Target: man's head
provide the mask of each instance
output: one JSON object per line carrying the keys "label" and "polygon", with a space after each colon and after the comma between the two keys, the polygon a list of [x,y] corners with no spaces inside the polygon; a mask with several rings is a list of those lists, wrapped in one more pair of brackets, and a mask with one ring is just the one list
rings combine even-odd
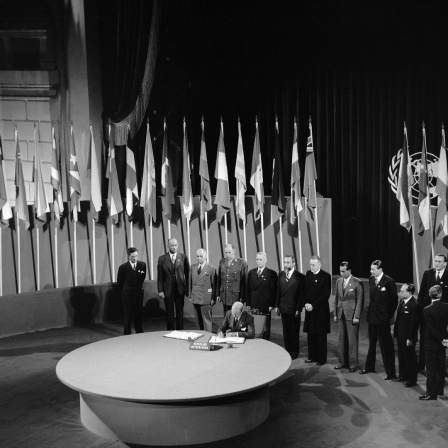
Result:
{"label": "man's head", "polygon": [[376,260],[372,262],[370,271],[373,276],[378,277],[382,274],[383,270],[383,264],[380,260]]}
{"label": "man's head", "polygon": [[320,270],[321,266],[321,259],[319,256],[315,255],[313,255],[310,259],[310,268],[311,272],[316,273]]}
{"label": "man's head", "polygon": [[170,238],[168,241],[169,252],[173,254],[174,254],[177,252],[178,244],[176,239],[174,238]]}
{"label": "man's head", "polygon": [[351,266],[349,262],[345,261],[342,261],[340,265],[340,275],[345,279],[349,278],[351,274]]}
{"label": "man's head", "polygon": [[199,264],[202,264],[206,262],[206,251],[202,248],[201,248],[197,250],[196,253],[197,260]]}
{"label": "man's head", "polygon": [[136,263],[138,259],[138,252],[136,248],[134,247],[130,247],[127,249],[128,259],[131,263]]}
{"label": "man's head", "polygon": [[256,256],[256,263],[259,269],[260,268],[264,268],[266,264],[267,258],[267,257],[265,252],[258,252]]}
{"label": "man's head", "polygon": [[406,283],[404,284],[403,284],[399,292],[401,297],[405,299],[410,297],[414,294],[415,290],[414,284]]}
{"label": "man's head", "polygon": [[227,260],[232,260],[235,256],[235,250],[233,244],[227,244],[224,248],[224,255]]}
{"label": "man's head", "polygon": [[239,318],[241,315],[243,311],[243,304],[240,302],[235,302],[232,306],[232,315],[237,318]]}
{"label": "man's head", "polygon": [[439,285],[435,285],[429,289],[429,295],[432,300],[436,300],[441,298],[442,296],[442,289]]}
{"label": "man's head", "polygon": [[295,257],[291,255],[286,255],[284,258],[284,270],[288,272],[295,268]]}
{"label": "man's head", "polygon": [[434,266],[437,271],[440,271],[446,268],[447,263],[447,259],[445,255],[439,254],[435,256],[434,261]]}

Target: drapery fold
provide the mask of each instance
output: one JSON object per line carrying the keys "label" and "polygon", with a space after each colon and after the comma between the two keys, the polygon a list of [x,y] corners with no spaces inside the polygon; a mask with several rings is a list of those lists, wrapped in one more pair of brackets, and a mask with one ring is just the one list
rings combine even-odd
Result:
{"label": "drapery fold", "polygon": [[[118,146],[125,145],[129,135],[131,139],[136,135],[144,119],[150,96],[154,80],[158,46],[160,22],[160,0],[154,0],[153,4],[150,31],[143,76],[137,97],[136,98],[134,104],[129,104],[130,102],[126,95],[132,96],[132,88],[135,87],[135,78],[133,86],[131,82],[130,90],[123,87],[122,93],[117,110],[111,115],[112,130],[111,137],[114,144]],[[118,50],[116,64],[126,63],[126,59],[121,57]],[[145,17],[141,17],[138,26],[143,28],[147,26],[145,21]],[[125,83],[131,81],[125,76],[115,81]],[[127,76],[138,76],[138,74],[129,73],[133,70],[128,70]],[[135,55],[130,56],[138,59],[138,48]],[[128,22],[127,27],[130,28],[134,25]],[[137,39],[138,44],[142,44],[141,39]],[[132,111],[128,111],[129,106],[132,106]],[[127,42],[128,47],[133,43]],[[137,69],[138,64],[134,61]]]}

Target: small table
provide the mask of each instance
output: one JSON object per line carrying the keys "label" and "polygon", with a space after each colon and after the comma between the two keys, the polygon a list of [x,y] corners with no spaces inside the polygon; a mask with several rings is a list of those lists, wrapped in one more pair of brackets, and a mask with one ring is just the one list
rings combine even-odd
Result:
{"label": "small table", "polygon": [[[270,413],[269,384],[287,372],[291,364],[290,356],[282,347],[262,339],[254,339],[215,351],[198,351],[189,349],[190,343],[186,341],[162,337],[168,331],[161,331],[113,338],[90,344],[73,351],[62,358],[55,369],[60,381],[80,393],[80,414],[83,425],[92,432],[106,438],[137,444],[172,446],[205,443],[235,436],[248,431],[262,423]],[[207,341],[213,334],[203,331],[199,332],[205,335],[199,341]]]}

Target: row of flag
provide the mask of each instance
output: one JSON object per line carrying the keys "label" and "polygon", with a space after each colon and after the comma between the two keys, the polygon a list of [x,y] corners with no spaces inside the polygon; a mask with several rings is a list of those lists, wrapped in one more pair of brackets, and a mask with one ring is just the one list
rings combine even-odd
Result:
{"label": "row of flag", "polygon": [[[114,147],[109,142],[106,176],[109,180],[108,185],[107,204],[112,222],[117,223],[119,215],[125,209],[128,216],[132,215],[136,203],[143,208],[145,215],[151,219],[156,220],[156,172],[149,123],[147,123],[143,172],[141,192],[138,191],[136,165],[133,151],[126,146],[126,192],[125,207],[120,193]],[[221,121],[214,176],[218,180],[214,201],[212,201],[209,172],[204,134],[204,121],[201,125],[202,129],[199,171],[201,181],[200,194],[201,220],[216,204],[218,222],[230,209],[229,177],[224,144],[224,129]],[[52,198],[46,198],[37,143],[35,126],[34,133],[35,156],[34,161],[34,212],[37,219],[46,220],[46,214],[49,210],[49,203],[53,204],[54,216],[59,222],[64,211],[64,203],[62,197],[61,159],[55,136],[55,129],[52,127],[52,157],[51,174]],[[272,182],[271,221],[277,221],[285,212],[286,204],[284,192],[281,153],[279,138],[278,124],[276,120]],[[77,222],[81,195],[81,185],[72,123],[70,133],[67,207],[72,214],[73,220]],[[258,125],[257,121],[255,134],[249,183],[255,189],[255,219],[259,219],[264,209],[264,182]],[[175,202],[166,124],[165,120],[162,153],[161,182],[161,192],[163,199],[163,215],[171,221],[172,206]],[[15,212],[27,229],[30,224],[22,166],[18,131],[15,127],[16,162],[15,167]],[[94,142],[92,125],[91,125],[88,169],[91,186],[92,217],[97,220],[102,207],[100,168]],[[310,118],[306,155],[303,193],[305,197],[305,205],[316,208],[316,182],[317,176],[314,155],[312,127]],[[246,172],[240,123],[237,124],[239,132],[235,170],[237,214],[242,221],[246,222],[245,195],[247,189]],[[291,209],[290,218],[293,225],[303,207],[297,141],[297,127],[295,122],[292,152],[291,191]],[[183,144],[183,164],[181,210],[184,217],[189,221],[193,210],[193,194],[191,182],[191,168],[185,119],[184,121]],[[7,192],[3,153],[0,136],[0,206],[2,223],[6,223],[13,215]]]}
{"label": "row of flag", "polygon": [[430,204],[430,195],[428,169],[426,137],[426,132],[424,124],[422,129],[423,139],[420,164],[418,166],[419,181],[418,184],[418,214],[414,216],[412,197],[412,186],[414,182],[414,176],[410,159],[406,123],[404,126],[404,139],[403,146],[401,150],[401,157],[397,185],[397,189],[396,196],[400,203],[400,224],[409,231],[414,227],[414,232],[422,236],[424,232],[431,229],[433,238],[431,239],[441,239],[448,235],[448,172],[447,161],[444,126],[442,125],[441,145],[437,171],[437,178],[435,190],[438,196],[438,202],[434,226],[432,226],[432,222]]}

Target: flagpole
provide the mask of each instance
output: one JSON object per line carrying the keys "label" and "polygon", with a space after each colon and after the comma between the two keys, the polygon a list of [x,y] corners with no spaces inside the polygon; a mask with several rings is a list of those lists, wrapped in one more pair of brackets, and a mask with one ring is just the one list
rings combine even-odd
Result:
{"label": "flagpole", "polygon": [[[74,226],[74,275],[75,279],[74,284],[76,287],[78,282],[77,279],[78,275],[77,264],[77,225],[78,213],[77,206],[76,204],[73,210]],[[75,212],[76,214],[76,220],[75,217]]]}
{"label": "flagpole", "polygon": [[17,241],[18,253],[18,293],[21,293],[21,253],[20,234],[20,222],[19,217],[17,212],[16,210],[17,222],[17,237],[18,243]]}
{"label": "flagpole", "polygon": [[282,221],[282,216],[280,216],[278,221],[279,223],[280,245],[280,252],[281,260],[285,259],[284,258],[283,238]]}
{"label": "flagpole", "polygon": [[[320,256],[319,234],[318,219],[318,210],[317,197],[316,199],[315,218],[316,239],[317,249],[317,255]],[[314,180],[314,190],[316,190],[316,183]]]}
{"label": "flagpole", "polygon": [[[264,253],[265,251],[265,247],[264,230],[264,219],[263,217],[264,213],[261,213],[261,225],[262,243],[262,249]],[[260,207],[264,206],[262,205],[264,204],[260,204]]]}
{"label": "flagpole", "polygon": [[244,247],[245,259],[247,262],[247,241],[246,228],[246,224],[244,219],[243,222],[243,229]]}
{"label": "flagpole", "polygon": [[187,224],[187,244],[188,256],[189,260],[191,260],[190,255],[190,225],[189,220],[190,219],[186,218]]}
{"label": "flagpole", "polygon": [[300,268],[300,272],[304,273],[303,272],[303,264],[302,245],[302,240],[301,233],[300,220],[299,215],[300,217],[300,211],[297,216],[298,237],[299,249],[299,256]]}
{"label": "flagpole", "polygon": [[225,242],[226,246],[228,244],[227,233],[227,211],[224,215],[225,231]]}
{"label": "flagpole", "polygon": [[171,238],[171,234],[170,223],[170,219],[167,218],[168,231],[168,235],[169,239]]}
{"label": "flagpole", "polygon": [[3,283],[2,278],[3,280],[3,273],[2,254],[2,229],[0,224],[0,296],[4,295],[3,294],[3,289],[2,287]]}
{"label": "flagpole", "polygon": [[[39,228],[37,224],[37,218],[35,222],[36,234],[36,241],[37,273],[37,291],[41,290],[40,289],[40,255],[39,257],[40,251],[40,236]],[[39,188],[37,184],[38,184],[37,175],[37,150],[36,129],[36,125],[34,122],[34,138],[35,154],[34,173],[35,181],[34,179],[35,193],[35,206],[36,204],[36,198],[38,198],[38,193],[37,188]],[[35,212],[39,211],[36,208]]]}
{"label": "flagpole", "polygon": [[92,240],[93,254],[93,284],[96,284],[96,245],[95,240],[96,236],[95,227],[95,220],[92,216],[92,236],[93,242]]}
{"label": "flagpole", "polygon": [[154,279],[153,272],[153,231],[152,218],[150,217],[150,236],[151,254],[150,258],[151,266],[151,279]]}
{"label": "flagpole", "polygon": [[130,225],[130,246],[132,247],[134,246],[133,239],[133,225],[132,221],[129,221]]}
{"label": "flagpole", "polygon": [[54,237],[55,243],[55,247],[54,251],[55,255],[55,285],[57,289],[59,287],[58,268],[58,239],[57,235],[58,231],[57,226],[58,228],[57,221],[55,218],[55,233]]}
{"label": "flagpole", "polygon": [[206,210],[204,214],[205,220],[205,227],[206,243],[207,259],[209,262],[209,248],[208,231],[208,219],[207,212]]}
{"label": "flagpole", "polygon": [[115,254],[114,233],[114,226],[112,218],[111,219],[111,241],[112,261],[112,282],[115,282]]}

